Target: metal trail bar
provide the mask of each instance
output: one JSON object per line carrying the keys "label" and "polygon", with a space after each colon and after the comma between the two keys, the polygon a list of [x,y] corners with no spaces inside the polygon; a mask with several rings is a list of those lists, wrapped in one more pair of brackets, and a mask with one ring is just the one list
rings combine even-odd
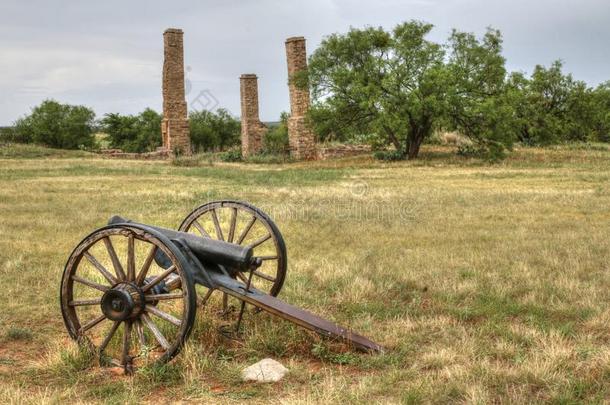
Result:
{"label": "metal trail bar", "polygon": [[227,276],[214,272],[210,272],[210,275],[216,284],[218,289],[236,298],[251,304],[281,318],[294,323],[302,327],[316,332],[323,336],[331,338],[338,338],[351,344],[357,349],[368,352],[379,352],[383,351],[383,347],[361,335],[357,334],[350,330],[339,326],[325,319],[299,308],[284,302],[275,297],[265,294],[260,291],[252,288],[248,292],[244,284]]}

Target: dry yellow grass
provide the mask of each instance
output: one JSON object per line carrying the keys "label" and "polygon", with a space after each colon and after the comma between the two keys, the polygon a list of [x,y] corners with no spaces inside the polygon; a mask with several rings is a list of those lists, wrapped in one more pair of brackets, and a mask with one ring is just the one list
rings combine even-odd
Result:
{"label": "dry yellow grass", "polygon": [[[604,147],[518,150],[504,163],[495,166],[454,157],[446,147],[426,148],[420,161],[387,164],[364,158],[284,165],[215,164],[198,167],[174,167],[166,163],[108,160],[13,147],[0,153],[0,307],[0,402],[7,403],[186,401],[221,403],[246,401],[283,403],[552,402],[607,402],[610,398],[610,151]],[[288,277],[280,297],[360,331],[389,348],[386,354],[373,356],[354,353],[264,314],[248,318],[242,343],[224,341],[209,314],[201,312],[187,349],[169,366],[141,370],[133,377],[119,376],[92,366],[67,337],[58,306],[59,282],[65,259],[79,240],[114,214],[173,228],[196,205],[221,197],[247,200],[272,213],[286,240],[289,258]],[[276,385],[260,386],[239,382],[239,369],[268,355],[277,358],[291,369],[288,378]]]}

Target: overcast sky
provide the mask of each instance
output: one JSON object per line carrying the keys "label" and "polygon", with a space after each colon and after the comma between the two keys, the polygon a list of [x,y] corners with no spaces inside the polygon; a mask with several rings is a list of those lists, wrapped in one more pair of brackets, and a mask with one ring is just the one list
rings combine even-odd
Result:
{"label": "overcast sky", "polygon": [[[315,49],[325,35],[367,25],[391,28],[398,23],[413,19],[423,20],[436,25],[430,39],[444,41],[453,27],[480,34],[490,25],[504,33],[506,55],[509,70],[531,71],[535,64],[549,64],[556,59],[564,60],[566,70],[593,86],[610,78],[610,0],[384,0],[368,1],[346,0],[240,0],[146,1],[0,0],[0,125],[8,125],[46,98],[92,107],[100,117],[107,112],[137,113],[147,107],[161,111],[162,31],[170,26],[185,30],[185,63],[187,70],[189,108],[201,92],[212,95],[220,106],[239,116],[239,74],[256,73],[259,77],[259,95],[261,119],[265,121],[277,120],[281,111],[289,110],[284,41],[289,36],[306,36],[308,53]],[[203,96],[201,102],[209,107],[217,103]]]}

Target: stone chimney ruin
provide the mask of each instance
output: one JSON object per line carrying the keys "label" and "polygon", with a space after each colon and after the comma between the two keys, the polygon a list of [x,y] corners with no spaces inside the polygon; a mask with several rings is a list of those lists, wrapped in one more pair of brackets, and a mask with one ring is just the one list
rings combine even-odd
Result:
{"label": "stone chimney ruin", "polygon": [[316,158],[316,152],[315,137],[313,132],[308,126],[306,122],[306,115],[310,106],[310,94],[308,89],[303,89],[299,88],[294,84],[292,79],[295,73],[302,71],[307,69],[307,57],[304,37],[292,37],[287,39],[285,43],[286,49],[288,72],[291,113],[288,123],[288,127],[290,151],[292,157],[298,160],[311,160]]}
{"label": "stone chimney ruin", "polygon": [[262,149],[262,139],[264,134],[268,128],[259,120],[258,85],[257,76],[254,74],[242,74],[240,78],[241,117],[241,138],[242,156],[247,157],[259,153]]}
{"label": "stone chimney ruin", "polygon": [[163,110],[162,131],[163,147],[170,152],[173,152],[185,155],[191,155],[191,150],[189,128],[189,122],[187,116],[187,105],[185,97],[185,89],[183,43],[183,30],[170,28],[164,32],[164,53],[163,76],[162,93],[163,91]]}

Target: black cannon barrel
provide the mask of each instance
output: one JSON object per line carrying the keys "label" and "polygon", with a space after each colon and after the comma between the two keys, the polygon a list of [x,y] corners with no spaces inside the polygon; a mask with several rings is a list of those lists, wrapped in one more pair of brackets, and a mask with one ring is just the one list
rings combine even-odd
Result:
{"label": "black cannon barrel", "polygon": [[[213,239],[200,237],[192,234],[144,224],[144,225],[161,233],[172,240],[182,239],[188,247],[197,257],[201,262],[210,262],[234,268],[244,269],[250,265],[252,260],[253,252],[252,248]],[[113,216],[108,223],[110,225],[122,223],[134,223],[134,221],[117,216]]]}

